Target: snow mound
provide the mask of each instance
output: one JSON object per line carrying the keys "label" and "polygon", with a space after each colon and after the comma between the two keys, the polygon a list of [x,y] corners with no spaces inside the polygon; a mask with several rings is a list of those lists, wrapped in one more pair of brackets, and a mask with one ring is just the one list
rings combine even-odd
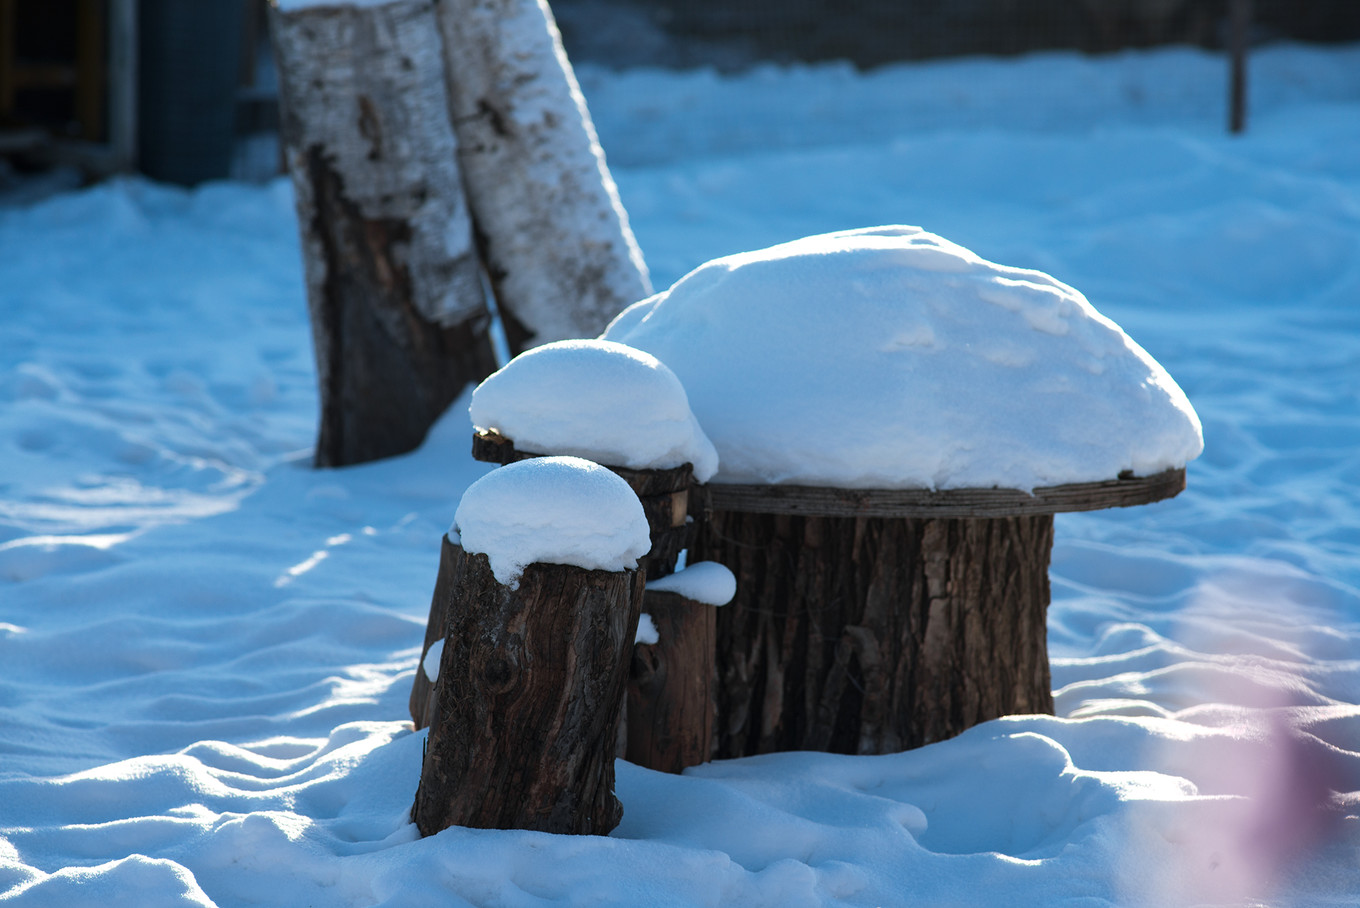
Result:
{"label": "snow mound", "polygon": [[466,551],[487,554],[496,580],[515,588],[525,567],[532,563],[567,564],[590,570],[617,571],[636,567],[637,560],[651,549],[648,525],[639,500],[625,481],[600,465],[577,457],[555,456],[528,460],[495,469],[468,487],[459,504],[450,534]]}
{"label": "snow mound", "polygon": [[855,488],[1019,488],[1111,479],[1125,471],[1144,476],[1183,465],[1203,451],[1201,423],[1183,392],[1157,362],[1074,289],[1041,272],[997,265],[918,227],[884,226],[814,236],[708,262],[665,291],[628,308],[613,321],[603,336],[649,352],[675,371],[722,461],[716,483],[788,483]]}
{"label": "snow mound", "polygon": [[615,342],[599,340],[565,340],[543,345],[520,354],[476,388],[470,405],[471,422],[480,430],[494,429],[513,441],[520,450],[578,456],[609,465],[640,469],[667,469],[691,462],[697,481],[706,482],[718,469],[718,455],[691,411],[685,389],[672,371],[651,354]]}
{"label": "snow mound", "polygon": [[716,606],[724,605],[734,597],[736,590],[736,580],[731,570],[718,562],[697,562],[677,572],[647,583],[646,589],[661,592],[671,592],[692,600]]}

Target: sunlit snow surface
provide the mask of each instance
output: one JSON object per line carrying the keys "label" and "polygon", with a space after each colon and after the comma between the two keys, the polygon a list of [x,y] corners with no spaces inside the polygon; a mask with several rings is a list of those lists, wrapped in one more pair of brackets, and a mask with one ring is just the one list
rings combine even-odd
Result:
{"label": "sunlit snow surface", "polygon": [[717,452],[691,411],[685,389],[670,369],[651,354],[607,340],[577,339],[549,343],[523,352],[479,384],[473,391],[468,413],[478,430],[492,430],[512,440],[520,451],[580,456],[604,464],[635,469],[672,469],[690,462],[697,480],[706,483],[718,468]]}
{"label": "sunlit snow surface", "polygon": [[589,570],[618,571],[637,568],[637,560],[648,553],[651,545],[647,520],[637,495],[624,479],[599,464],[573,456],[552,456],[525,460],[488,473],[469,486],[459,502],[449,534],[468,552],[486,554],[495,579],[515,589],[527,565],[534,563],[573,565]]}
{"label": "sunlit snow surface", "polygon": [[1122,474],[1147,476],[1184,465],[1203,451],[1202,429],[1193,408],[1165,370],[1076,290],[1039,271],[998,266],[943,238],[913,226],[885,225],[816,235],[707,262],[666,290],[629,307],[610,323],[604,337],[649,351],[680,376],[696,414],[718,448],[721,467],[713,482],[784,483],[845,488],[1022,488],[1113,479]]}
{"label": "sunlit snow surface", "polygon": [[1203,418],[1206,446],[1181,497],[1154,506],[1057,518],[1050,634],[1058,717],[1005,718],[922,750],[879,757],[786,754],[714,764],[673,777],[618,765],[624,823],[607,839],[454,829],[420,841],[408,821],[424,740],[404,722],[443,534],[464,489],[489,468],[470,460],[466,395],[415,454],[338,472],[308,468],[317,399],[288,186],[211,186],[189,193],[136,181],[105,184],[0,215],[0,906],[461,905],[1352,905],[1360,900],[1360,624],[1360,48],[1254,54],[1249,134],[1223,134],[1224,61],[1193,52],[938,63],[858,75],[846,66],[761,70],[745,75],[581,72],[598,128],[658,287],[709,259],[817,233],[883,223],[916,223],[995,261],[1042,270],[1080,290],[1169,370]]}

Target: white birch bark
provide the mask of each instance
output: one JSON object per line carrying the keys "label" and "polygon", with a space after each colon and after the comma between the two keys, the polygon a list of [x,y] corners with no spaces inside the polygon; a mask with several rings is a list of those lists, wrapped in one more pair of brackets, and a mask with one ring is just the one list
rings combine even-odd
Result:
{"label": "white birch bark", "polygon": [[549,8],[544,0],[438,0],[438,17],[443,40],[452,117],[459,144],[459,160],[488,271],[514,347],[528,346],[571,337],[595,337],[622,308],[652,293],[648,275]]}
{"label": "white birch bark", "polygon": [[433,0],[396,0],[358,5],[285,4],[271,8],[271,30],[279,65],[283,139],[296,196],[323,411],[316,460],[321,465],[352,463],[411,450],[467,381],[481,379],[492,366],[486,332],[489,321],[477,252],[457,163],[456,140],[451,126]]}

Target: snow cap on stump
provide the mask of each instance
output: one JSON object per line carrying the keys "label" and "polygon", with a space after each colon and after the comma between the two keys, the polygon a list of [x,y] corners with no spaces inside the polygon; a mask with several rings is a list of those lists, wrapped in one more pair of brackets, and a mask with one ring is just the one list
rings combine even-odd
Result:
{"label": "snow cap on stump", "polygon": [[617,342],[587,339],[554,342],[524,352],[481,383],[473,392],[469,412],[477,430],[494,430],[513,441],[518,450],[570,454],[606,464],[634,469],[669,469],[691,462],[696,480],[706,482],[718,469],[718,454],[691,411],[686,391],[673,372],[652,355]]}
{"label": "snow cap on stump", "polygon": [[467,552],[486,554],[496,581],[514,588],[527,565],[534,563],[574,565],[588,570],[620,571],[634,568],[651,545],[647,521],[637,496],[625,481],[601,465],[576,457],[555,456],[526,460],[493,470],[467,488],[458,507],[449,536]]}
{"label": "snow cap on stump", "polygon": [[603,335],[650,352],[671,368],[684,384],[693,410],[718,450],[722,466],[714,482],[783,483],[849,488],[1017,488],[1110,480],[1128,471],[1140,477],[1183,466],[1203,450],[1201,423],[1183,392],[1157,362],[1074,289],[1041,272],[995,264],[917,227],[887,226],[815,236],[706,263],[665,291],[626,309]]}
{"label": "snow cap on stump", "polygon": [[687,599],[714,606],[722,606],[731,601],[736,594],[736,579],[731,570],[717,562],[705,561],[692,564],[681,570],[647,583],[645,588],[650,591],[675,593]]}

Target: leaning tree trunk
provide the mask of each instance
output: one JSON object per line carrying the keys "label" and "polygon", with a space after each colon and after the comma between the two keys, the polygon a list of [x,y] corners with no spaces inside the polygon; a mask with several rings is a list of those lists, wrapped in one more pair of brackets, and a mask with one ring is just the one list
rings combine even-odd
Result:
{"label": "leaning tree trunk", "polygon": [[531,346],[559,339],[597,336],[622,308],[652,293],[646,270],[547,3],[540,0],[441,0],[439,8],[451,108],[469,199],[493,287],[513,353]]}
{"label": "leaning tree trunk", "polygon": [[283,139],[295,191],[317,363],[321,409],[316,465],[337,466],[381,458],[413,449],[468,381],[479,380],[495,368],[480,269],[457,164],[455,135],[450,124],[433,0],[395,0],[381,5],[306,6],[286,11],[271,6],[271,29],[280,72]]}
{"label": "leaning tree trunk", "polygon": [[444,643],[431,698],[430,730],[412,817],[424,836],[454,825],[571,834],[607,834],[619,823],[623,808],[613,792],[616,736],[643,579],[640,572],[589,571],[567,565],[529,564],[514,590],[496,581],[486,555],[468,553],[446,540],[440,582],[446,596]]}
{"label": "leaning tree trunk", "polygon": [[849,753],[888,753],[948,738],[977,723],[1008,714],[1053,711],[1045,631],[1053,515],[990,518],[927,518],[791,516],[715,510],[699,529],[690,558],[723,562],[737,575],[737,597],[718,611],[716,757],[802,749]]}

